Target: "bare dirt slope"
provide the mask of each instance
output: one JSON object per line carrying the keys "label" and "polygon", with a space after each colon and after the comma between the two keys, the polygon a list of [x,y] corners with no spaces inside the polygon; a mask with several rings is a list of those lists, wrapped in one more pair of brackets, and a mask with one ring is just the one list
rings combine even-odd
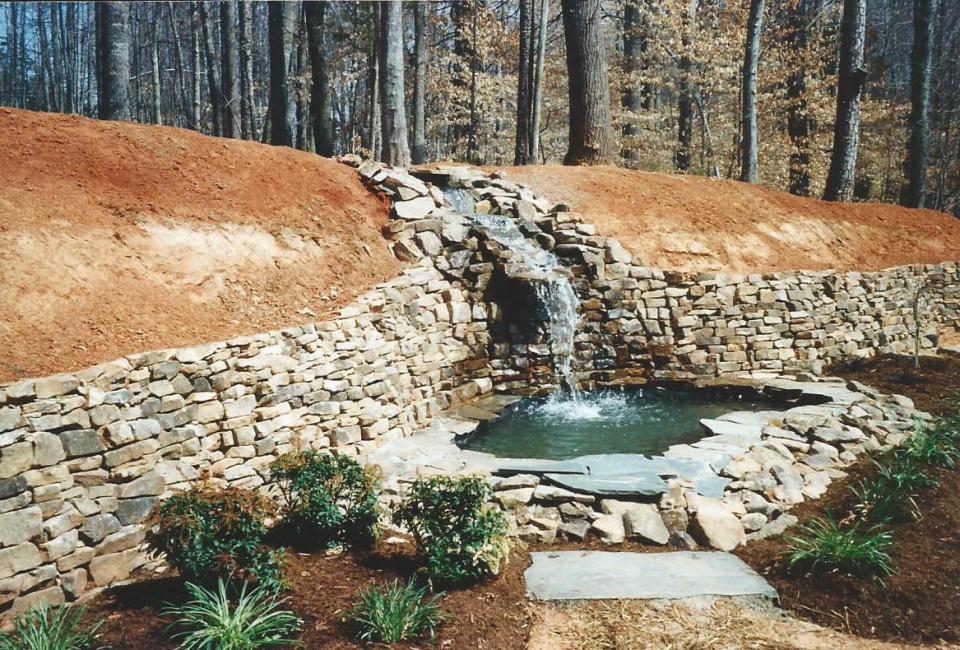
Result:
{"label": "bare dirt slope", "polygon": [[399,267],[379,231],[387,220],[387,209],[362,186],[355,171],[332,160],[288,149],[208,137],[181,129],[95,121],[77,117],[0,109],[0,381],[80,368],[137,351],[193,344],[293,325],[323,317],[373,285],[396,275]]}
{"label": "bare dirt slope", "polygon": [[625,170],[611,167],[579,168],[552,166],[505,168],[507,178],[527,184],[552,201],[563,202],[599,228],[601,234],[615,237],[646,264],[677,270],[746,273],[804,269],[873,270],[910,263],[933,263],[960,259],[960,220],[943,213],[878,204],[840,204],[799,197],[740,182]]}

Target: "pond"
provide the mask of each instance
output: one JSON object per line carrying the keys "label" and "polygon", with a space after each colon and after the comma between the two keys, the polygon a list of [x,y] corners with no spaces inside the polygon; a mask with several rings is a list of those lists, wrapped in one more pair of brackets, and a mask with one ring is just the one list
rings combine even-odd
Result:
{"label": "pond", "polygon": [[714,418],[733,411],[759,411],[770,407],[770,402],[759,399],[753,391],[741,392],[701,388],[679,389],[646,388],[618,391],[584,392],[575,397],[565,393],[524,399],[507,407],[498,418],[483,423],[472,433],[459,439],[458,443],[462,448],[506,458],[534,458],[560,460],[585,455],[623,453],[659,455],[673,445],[695,442],[708,435],[700,424],[701,418]]}

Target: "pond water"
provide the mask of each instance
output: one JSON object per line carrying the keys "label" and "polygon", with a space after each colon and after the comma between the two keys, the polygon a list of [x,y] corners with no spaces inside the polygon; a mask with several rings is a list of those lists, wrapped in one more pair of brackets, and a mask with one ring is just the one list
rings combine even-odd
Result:
{"label": "pond water", "polygon": [[566,393],[524,399],[507,407],[497,419],[482,423],[475,432],[458,440],[460,447],[506,458],[535,458],[560,460],[585,455],[616,453],[660,454],[673,445],[694,442],[708,435],[698,421],[702,418],[712,418],[734,411],[758,411],[770,407],[769,402],[760,401],[750,390],[744,396],[733,392],[704,389],[647,389],[639,390],[585,392],[575,401]]}

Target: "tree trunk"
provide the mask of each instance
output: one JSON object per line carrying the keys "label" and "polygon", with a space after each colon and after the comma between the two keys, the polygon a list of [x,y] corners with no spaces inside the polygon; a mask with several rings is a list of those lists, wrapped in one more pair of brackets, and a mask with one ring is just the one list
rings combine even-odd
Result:
{"label": "tree trunk", "polygon": [[325,46],[325,14],[327,1],[305,0],[304,7],[306,18],[312,81],[311,92],[310,117],[316,153],[325,156],[332,156],[334,152],[332,125],[332,105],[329,88]]}
{"label": "tree trunk", "polygon": [[[174,13],[174,5],[172,1],[168,1],[166,5],[170,28],[174,40],[175,56],[175,61],[177,76],[177,82],[179,86],[180,100],[185,120],[189,121],[191,117],[186,90],[186,83],[184,69],[182,46],[179,31]],[[197,128],[192,123],[190,128]]]}
{"label": "tree trunk", "polygon": [[161,4],[155,4],[153,8],[153,14],[150,35],[151,73],[151,110],[152,124],[162,125],[161,83],[160,74],[159,49],[159,36],[158,32],[161,16]]}
{"label": "tree trunk", "polygon": [[414,63],[413,130],[412,160],[413,164],[424,164],[427,159],[426,128],[426,95],[429,51],[427,15],[429,4],[426,0],[418,0],[415,5],[414,10],[415,42],[414,47]]}
{"label": "tree trunk", "polygon": [[219,136],[223,134],[223,129],[221,120],[224,102],[220,82],[220,75],[217,69],[217,60],[212,32],[212,24],[207,9],[207,3],[202,1],[199,3],[202,26],[203,41],[210,101],[211,105],[211,116],[214,135]]}
{"label": "tree trunk", "polygon": [[650,87],[646,84],[638,84],[636,77],[638,72],[645,67],[645,59],[648,45],[646,20],[640,15],[646,8],[641,9],[640,0],[625,0],[623,26],[623,71],[625,78],[625,86],[621,104],[627,112],[622,130],[623,140],[621,155],[629,166],[636,166],[639,159],[639,153],[631,139],[639,133],[633,119],[642,111],[650,108]]}
{"label": "tree trunk", "polygon": [[537,50],[532,89],[532,114],[530,126],[530,159],[533,164],[540,160],[540,147],[539,143],[542,99],[542,83],[545,59],[546,35],[548,24],[549,4],[548,0],[540,0],[540,20],[537,32]]}
{"label": "tree trunk", "polygon": [[383,0],[380,4],[380,23],[379,58],[382,77],[380,85],[382,141],[382,161],[395,166],[406,166],[410,163],[404,99],[404,65],[402,0]]}
{"label": "tree trunk", "polygon": [[10,21],[8,27],[8,41],[10,44],[11,65],[8,80],[7,100],[12,106],[21,107],[18,84],[17,84],[19,65],[19,44],[18,7],[17,3],[11,3],[10,8]]}
{"label": "tree trunk", "polygon": [[836,116],[831,161],[824,197],[828,201],[850,201],[853,196],[859,136],[860,106],[860,94],[867,73],[863,63],[865,32],[866,0],[844,0],[841,34]]}
{"label": "tree trunk", "polygon": [[787,36],[790,41],[790,49],[797,58],[793,66],[793,73],[788,77],[786,86],[787,108],[787,126],[791,144],[789,168],[789,193],[801,196],[809,196],[811,167],[810,148],[810,137],[812,126],[806,95],[807,90],[805,70],[805,66],[796,64],[805,58],[808,45],[808,22],[811,14],[809,0],[796,0],[788,10],[788,29]]}
{"label": "tree trunk", "polygon": [[[313,148],[313,141],[308,142],[310,100],[305,90],[304,71],[306,67],[307,51],[307,26],[301,2],[297,9],[296,26],[294,32],[296,36],[296,56],[291,56],[290,67],[290,78],[294,80],[295,96],[295,120],[296,128],[295,147],[300,150],[308,150]],[[294,46],[291,42],[291,53]]]}
{"label": "tree trunk", "polygon": [[220,21],[221,25],[222,90],[223,102],[223,136],[231,138],[239,138],[241,134],[240,115],[240,100],[239,81],[237,72],[238,66],[238,52],[236,18],[236,0],[227,0],[221,3]]}
{"label": "tree trunk", "polygon": [[192,57],[192,117],[191,115],[192,128],[199,132],[203,131],[201,124],[201,103],[202,99],[201,78],[200,18],[198,6],[194,3],[191,7],[191,35]]}
{"label": "tree trunk", "polygon": [[910,207],[923,208],[926,203],[930,124],[929,115],[933,18],[936,11],[936,0],[913,0],[913,23],[914,39],[911,63],[911,92],[910,137],[908,153],[907,175],[908,181],[903,204]]}
{"label": "tree trunk", "polygon": [[241,127],[243,139],[257,140],[256,124],[254,114],[253,79],[253,61],[251,53],[252,33],[252,13],[253,9],[250,0],[240,0],[239,7],[240,32],[241,98]]}
{"label": "tree trunk", "polygon": [[757,105],[757,81],[764,6],[764,0],[751,0],[742,72],[742,131],[741,144],[742,152],[740,181],[754,183],[758,182],[758,145]]}
{"label": "tree trunk", "polygon": [[516,108],[516,129],[514,163],[517,166],[530,164],[529,154],[531,149],[530,132],[532,112],[531,108],[532,82],[531,76],[532,64],[530,60],[530,56],[532,49],[532,20],[533,0],[519,0],[519,41],[518,78]]}
{"label": "tree trunk", "polygon": [[129,89],[130,70],[129,57],[129,5],[125,2],[102,2],[97,4],[98,18],[98,29],[99,81],[98,114],[100,119],[109,120],[131,120]]}
{"label": "tree trunk", "polygon": [[683,173],[689,172],[690,167],[692,143],[694,98],[693,65],[690,53],[692,46],[692,32],[695,26],[697,13],[699,8],[699,0],[688,0],[687,9],[684,18],[682,38],[682,45],[683,51],[679,60],[678,109],[678,148],[676,156],[676,170]]}
{"label": "tree trunk", "polygon": [[288,118],[289,112],[289,96],[287,80],[287,64],[285,31],[286,23],[285,15],[287,2],[269,2],[268,8],[269,65],[270,69],[270,87],[271,143],[275,145],[293,146],[293,135]]}
{"label": "tree trunk", "polygon": [[373,159],[380,160],[382,155],[380,88],[382,81],[382,74],[380,62],[381,20],[381,2],[372,2],[373,38],[371,52],[369,59],[367,84],[369,101],[368,126],[370,154]]}
{"label": "tree trunk", "polygon": [[564,165],[593,165],[610,163],[612,159],[611,115],[603,33],[601,27],[601,13],[600,0],[563,0],[562,5],[567,60],[570,116],[568,150],[564,160]]}

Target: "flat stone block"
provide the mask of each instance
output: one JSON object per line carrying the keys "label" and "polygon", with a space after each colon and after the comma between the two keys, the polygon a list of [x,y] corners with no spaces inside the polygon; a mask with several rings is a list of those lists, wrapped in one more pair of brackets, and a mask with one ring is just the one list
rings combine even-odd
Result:
{"label": "flat stone block", "polygon": [[631,553],[591,551],[532,552],[532,563],[525,573],[528,595],[537,600],[650,599],[675,599],[702,596],[738,596],[757,595],[773,599],[777,597],[776,591],[744,562],[732,554],[720,552]]}

